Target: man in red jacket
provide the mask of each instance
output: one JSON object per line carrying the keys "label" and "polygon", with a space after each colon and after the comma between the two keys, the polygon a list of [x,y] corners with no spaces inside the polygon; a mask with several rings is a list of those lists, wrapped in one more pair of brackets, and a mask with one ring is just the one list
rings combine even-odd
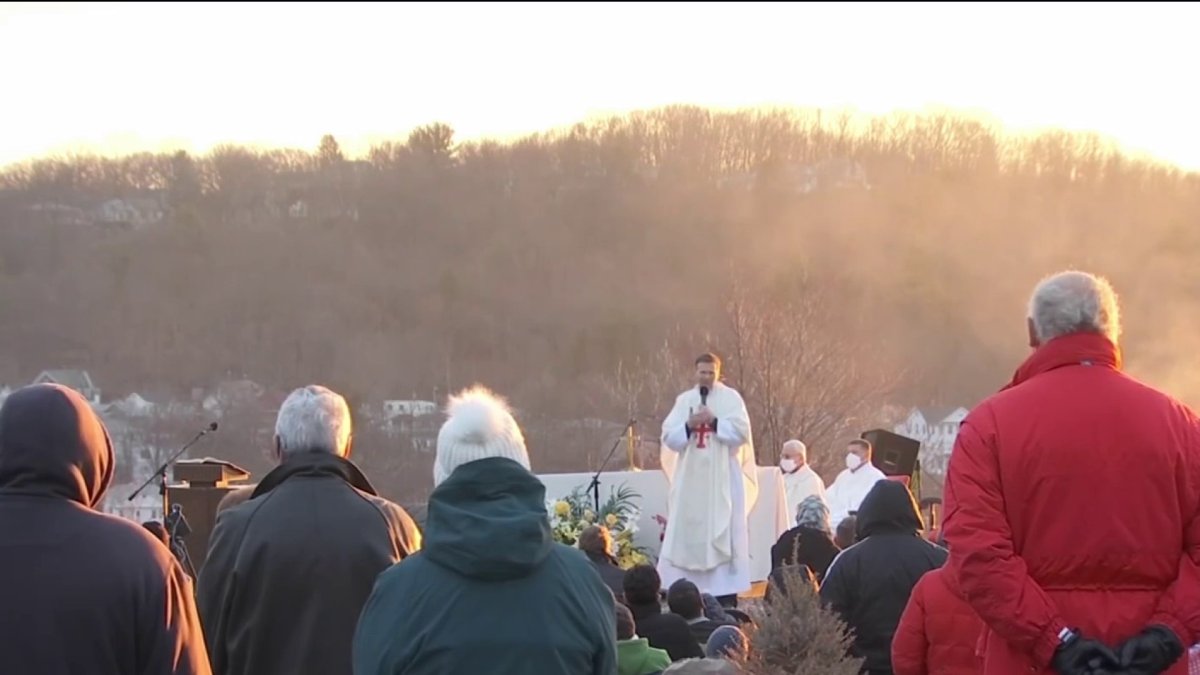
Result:
{"label": "man in red jacket", "polygon": [[952,551],[951,566],[970,605],[989,627],[982,639],[985,675],[1023,673],[1186,673],[1182,645],[1195,643],[1200,628],[1200,421],[1185,405],[1121,372],[1118,301],[1108,281],[1082,272],[1064,272],[1042,280],[1031,297],[1028,324],[1032,354],[1018,369],[1011,383],[972,411],[960,428],[947,475],[945,535]]}

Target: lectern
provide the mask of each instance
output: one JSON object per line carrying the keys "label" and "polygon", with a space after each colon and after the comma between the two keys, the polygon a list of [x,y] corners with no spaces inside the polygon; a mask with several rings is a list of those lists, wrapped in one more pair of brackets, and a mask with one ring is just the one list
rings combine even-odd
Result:
{"label": "lectern", "polygon": [[215,523],[217,506],[224,496],[238,487],[229,483],[246,480],[251,474],[228,461],[207,458],[180,460],[175,463],[173,477],[177,484],[169,485],[167,489],[168,508],[180,505],[190,530],[183,538],[197,574],[202,569],[206,556],[209,539]]}

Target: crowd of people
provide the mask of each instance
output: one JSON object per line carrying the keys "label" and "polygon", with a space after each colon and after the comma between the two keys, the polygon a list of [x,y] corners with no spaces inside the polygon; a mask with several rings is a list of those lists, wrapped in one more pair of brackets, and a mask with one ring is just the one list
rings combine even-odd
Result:
{"label": "crowd of people", "polygon": [[[276,465],[260,482],[223,502],[198,579],[190,579],[164,543],[145,527],[96,511],[115,474],[112,440],[88,402],[74,390],[44,383],[16,391],[0,408],[0,656],[1,671],[42,675],[185,675],[526,673],[650,675],[658,673],[737,673],[752,650],[752,617],[692,578],[664,580],[655,566],[616,567],[609,531],[598,525],[583,532],[575,548],[554,543],[546,511],[544,485],[531,471],[522,432],[503,399],[480,387],[452,396],[437,441],[433,489],[423,529],[399,506],[381,498],[352,460],[351,413],[342,395],[314,385],[292,391],[277,415],[273,448]],[[781,466],[796,524],[773,545],[768,607],[788,569],[811,581],[822,603],[846,623],[863,673],[895,675],[1053,673],[1068,675],[1187,673],[1186,648],[1200,637],[1200,420],[1184,405],[1122,372],[1117,297],[1105,279],[1070,271],[1043,280],[1031,298],[1028,326],[1032,354],[1005,388],[976,407],[962,424],[946,478],[944,528],[930,533],[907,486],[878,474],[866,441],[849,442],[845,469],[827,490],[796,440],[783,446]],[[749,442],[749,433],[689,408],[681,425],[684,440],[700,427],[733,449]],[[734,461],[722,480],[741,481]]]}

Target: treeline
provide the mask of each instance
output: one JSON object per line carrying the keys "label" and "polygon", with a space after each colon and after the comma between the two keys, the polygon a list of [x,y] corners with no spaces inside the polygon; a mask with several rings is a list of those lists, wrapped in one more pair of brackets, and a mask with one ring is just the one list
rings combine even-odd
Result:
{"label": "treeline", "polygon": [[[729,353],[739,319],[731,309],[731,281],[764,297],[795,303],[781,288],[815,297],[822,312],[790,317],[786,304],[756,327],[807,321],[805,334],[748,343],[837,345],[840,363],[821,360],[821,373],[855,371],[859,383],[878,383],[878,404],[969,404],[1001,385],[1023,352],[1024,296],[1041,275],[1072,264],[1111,275],[1127,302],[1127,358],[1133,368],[1188,397],[1200,394],[1184,345],[1199,287],[1192,264],[1200,244],[1200,176],[1122,154],[1099,137],[1059,132],[1010,138],[971,118],[946,114],[859,118],[819,111],[755,110],[728,113],[676,106],[590,122],[509,142],[457,142],[450,127],[433,123],[351,161],[328,136],[311,151],[218,147],[210,153],[47,158],[5,169],[0,180],[0,381],[18,382],[45,367],[84,367],[111,393],[171,385],[181,391],[234,375],[280,389],[315,380],[343,389],[358,401],[436,396],[478,380],[507,393],[529,421],[592,418],[620,421],[630,405],[666,407],[671,401],[622,400],[614,381],[660,352],[665,338],[684,369],[693,352],[710,348]],[[85,210],[112,198],[162,204],[163,220],[135,229],[54,221],[49,204]],[[538,451],[560,464],[580,463],[576,440],[549,435]],[[821,410],[861,409],[817,395]],[[838,387],[865,395],[838,375]]]}

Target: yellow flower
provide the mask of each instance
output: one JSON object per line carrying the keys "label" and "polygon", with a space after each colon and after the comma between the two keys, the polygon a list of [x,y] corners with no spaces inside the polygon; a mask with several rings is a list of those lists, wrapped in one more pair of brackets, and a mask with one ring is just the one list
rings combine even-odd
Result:
{"label": "yellow flower", "polygon": [[618,521],[617,515],[611,513],[606,516],[605,520],[606,526],[612,527],[616,525]]}
{"label": "yellow flower", "polygon": [[595,521],[595,513],[589,509],[584,512],[583,516],[583,520],[589,523]]}
{"label": "yellow flower", "polygon": [[570,513],[570,505],[565,501],[559,500],[555,505],[555,513],[560,517],[567,517]]}

